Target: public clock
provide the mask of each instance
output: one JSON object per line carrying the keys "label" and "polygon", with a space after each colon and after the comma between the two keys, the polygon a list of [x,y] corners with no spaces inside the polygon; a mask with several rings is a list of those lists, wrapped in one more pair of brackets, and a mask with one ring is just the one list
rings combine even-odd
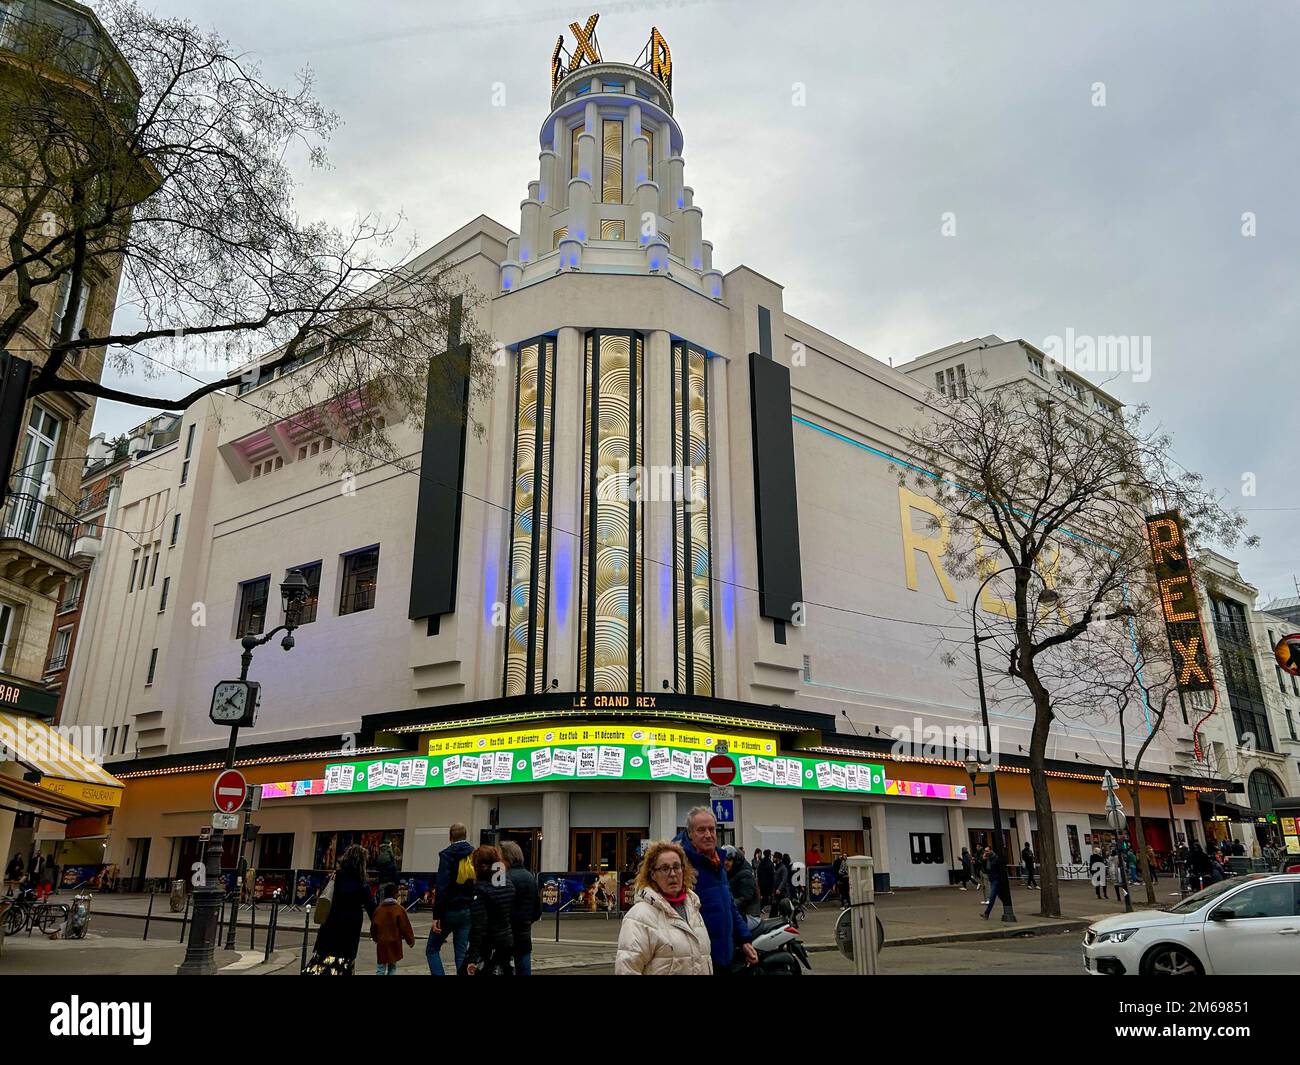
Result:
{"label": "public clock", "polygon": [[227,680],[219,682],[214,689],[210,711],[210,720],[219,725],[245,727],[252,727],[255,722],[261,686],[256,682],[240,680]]}

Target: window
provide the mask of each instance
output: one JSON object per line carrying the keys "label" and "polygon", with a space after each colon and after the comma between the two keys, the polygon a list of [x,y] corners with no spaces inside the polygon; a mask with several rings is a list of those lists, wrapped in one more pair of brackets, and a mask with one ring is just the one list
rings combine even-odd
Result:
{"label": "window", "polygon": [[265,628],[267,602],[269,593],[270,580],[269,575],[241,583],[240,589],[239,611],[235,636],[240,637],[249,634],[261,634]]}
{"label": "window", "polygon": [[182,486],[187,483],[189,466],[191,457],[196,425],[192,423],[188,428],[184,457],[181,473],[180,482]]}
{"label": "window", "polygon": [[920,864],[939,864],[944,862],[943,843],[943,835],[939,833],[910,833],[911,863],[915,865]]}
{"label": "window", "polygon": [[654,181],[655,134],[653,129],[647,128],[643,128],[643,132],[647,139],[648,143],[647,160],[647,171],[646,180]]}
{"label": "window", "polygon": [[1027,357],[1030,370],[1033,374],[1045,380],[1047,377],[1044,361],[1042,358],[1033,354],[1028,354]]}
{"label": "window", "polygon": [[178,540],[181,521],[181,516],[178,512],[174,517],[170,538],[169,546],[175,546]]}
{"label": "window", "polygon": [[67,662],[68,653],[72,634],[72,625],[57,629],[50,658],[47,668],[47,672],[53,672],[63,669]]}
{"label": "window", "polygon": [[1285,793],[1279,781],[1269,772],[1257,769],[1250,773],[1247,783],[1248,798],[1252,809],[1266,813],[1273,811],[1277,801],[1283,798]]}
{"label": "window", "polygon": [[78,605],[82,587],[82,576],[74,575],[65,583],[59,609],[62,612],[73,609]]}
{"label": "window", "polygon": [[158,653],[158,647],[151,650],[146,682],[146,686],[152,686],[155,677]]}
{"label": "window", "polygon": [[52,488],[57,447],[61,424],[59,419],[38,403],[32,403],[25,432],[21,461],[14,473],[14,491],[28,498],[15,500],[8,508],[5,535],[28,540],[35,534],[40,520],[43,500]]}
{"label": "window", "polygon": [[154,552],[152,568],[149,583],[151,587],[155,585],[160,551],[156,545]]}
{"label": "window", "polygon": [[950,398],[968,398],[967,380],[964,364],[958,364],[957,366],[948,368],[944,371],[935,371],[936,389],[942,394]]}
{"label": "window", "polygon": [[1297,737],[1296,729],[1293,710],[1288,706],[1285,711],[1288,723],[1289,735],[1292,740],[1296,740],[1300,737]]}
{"label": "window", "polygon": [[303,608],[299,625],[315,622],[317,615],[320,577],[322,567],[319,561],[314,563],[298,567],[308,584],[309,589],[308,596]]}
{"label": "window", "polygon": [[140,560],[137,556],[132,559],[132,566],[128,583],[128,593],[133,592],[135,588],[135,581]]}
{"label": "window", "polygon": [[373,608],[375,601],[375,589],[379,556],[379,546],[374,546],[344,556],[342,589],[339,611],[341,616]]}
{"label": "window", "polygon": [[[70,271],[61,277],[51,320],[51,344],[60,339],[68,309],[72,277]],[[75,316],[69,336],[75,338],[84,323],[85,312],[91,287],[83,276]]]}
{"label": "window", "polygon": [[131,727],[129,723],[122,727],[122,739],[120,753],[126,753],[128,746],[128,740]]}
{"label": "window", "polygon": [[141,568],[139,588],[144,588],[149,571],[149,552],[146,550],[143,556],[143,564]]}
{"label": "window", "polygon": [[623,199],[623,121],[615,119],[604,119],[602,125],[601,203],[621,203]]}
{"label": "window", "polygon": [[1279,690],[1282,694],[1286,694],[1285,676],[1284,672],[1279,665],[1275,665]]}
{"label": "window", "polygon": [[165,575],[160,597],[158,612],[163,613],[166,609],[169,592],[170,577]]}
{"label": "window", "polygon": [[1063,373],[1058,373],[1058,378],[1062,388],[1077,401],[1081,403],[1084,402],[1084,388],[1077,382]]}
{"label": "window", "polygon": [[110,730],[105,747],[106,753],[112,754],[116,748],[118,733],[118,726],[113,726]]}
{"label": "window", "polygon": [[1254,885],[1241,891],[1222,903],[1215,912],[1231,911],[1231,919],[1288,918],[1300,915],[1300,886],[1292,882],[1276,882]]}

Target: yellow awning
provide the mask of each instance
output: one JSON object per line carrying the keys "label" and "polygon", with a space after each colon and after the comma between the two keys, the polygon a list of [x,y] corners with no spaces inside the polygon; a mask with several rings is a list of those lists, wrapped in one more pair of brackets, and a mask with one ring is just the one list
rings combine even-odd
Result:
{"label": "yellow awning", "polygon": [[[5,748],[9,756],[49,778],[53,790],[60,790],[63,782],[92,785],[113,789],[123,789],[123,783],[106,771],[54,728],[36,719],[0,710],[0,747]],[[117,805],[117,802],[99,800],[97,806]]]}

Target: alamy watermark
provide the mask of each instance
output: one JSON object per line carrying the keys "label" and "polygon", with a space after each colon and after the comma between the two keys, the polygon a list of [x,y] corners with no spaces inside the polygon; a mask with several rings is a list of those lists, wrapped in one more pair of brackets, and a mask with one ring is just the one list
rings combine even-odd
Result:
{"label": "alamy watermark", "polygon": [[890,731],[892,740],[891,757],[924,758],[938,760],[976,761],[983,772],[998,768],[998,730],[996,726],[989,727],[987,738],[984,727],[975,724],[963,725],[954,723],[942,724],[926,723],[919,717],[914,717],[911,723],[894,726]]}
{"label": "alamy watermark", "polygon": [[1128,374],[1135,383],[1144,383],[1150,380],[1152,338],[1148,336],[1105,336],[1076,334],[1073,328],[1066,328],[1064,336],[1051,335],[1044,339],[1041,349],[1050,361],[1075,373]]}

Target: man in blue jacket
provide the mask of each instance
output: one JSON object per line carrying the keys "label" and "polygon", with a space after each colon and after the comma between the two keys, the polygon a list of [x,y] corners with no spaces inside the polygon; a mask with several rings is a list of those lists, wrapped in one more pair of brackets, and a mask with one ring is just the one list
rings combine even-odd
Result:
{"label": "man in blue jacket", "polygon": [[474,881],[472,877],[465,883],[458,883],[458,872],[461,861],[472,853],[474,848],[467,840],[467,829],[464,824],[454,823],[449,828],[450,845],[439,853],[439,863],[436,877],[432,927],[425,949],[431,975],[445,975],[440,952],[447,939],[452,937],[456,969],[459,972],[467,951],[470,927],[470,905],[473,897]]}
{"label": "man in blue jacket", "polygon": [[722,855],[717,848],[717,825],[712,811],[706,807],[695,807],[687,814],[686,833],[679,840],[698,877],[694,889],[701,902],[701,914],[710,938],[714,975],[728,975],[736,948],[740,946],[749,965],[758,961],[756,950],[750,945],[748,928],[732,897]]}

